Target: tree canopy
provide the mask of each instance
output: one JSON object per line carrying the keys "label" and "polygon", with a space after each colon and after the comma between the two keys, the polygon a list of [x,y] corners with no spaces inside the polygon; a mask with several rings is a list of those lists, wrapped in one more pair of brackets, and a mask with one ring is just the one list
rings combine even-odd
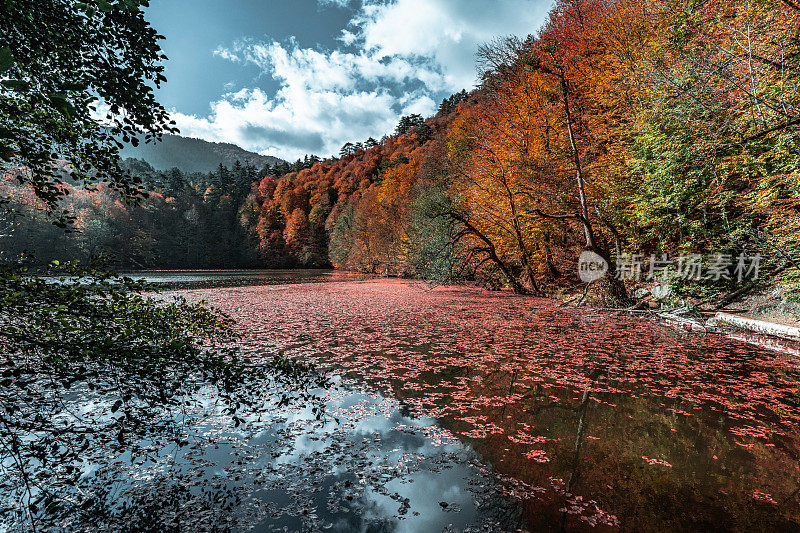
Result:
{"label": "tree canopy", "polygon": [[[6,171],[12,172],[20,182],[31,184],[36,195],[54,212],[65,191],[59,186],[66,179],[87,185],[103,181],[120,193],[125,201],[135,201],[144,195],[141,183],[119,166],[118,151],[124,142],[138,144],[140,136],[146,142],[154,142],[165,132],[176,132],[165,110],[155,99],[154,92],[165,80],[162,61],[166,59],[159,45],[160,36],[145,19],[143,10],[148,4],[148,0],[39,0],[35,1],[5,0],[0,4],[0,132],[0,158]],[[57,221],[63,225],[71,215],[62,212]]]}

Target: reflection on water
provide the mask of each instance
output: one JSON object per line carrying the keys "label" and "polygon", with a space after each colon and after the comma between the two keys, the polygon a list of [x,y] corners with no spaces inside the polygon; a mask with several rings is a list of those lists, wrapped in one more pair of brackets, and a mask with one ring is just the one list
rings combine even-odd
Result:
{"label": "reflection on water", "polygon": [[[800,411],[798,405],[800,362],[796,356],[713,335],[677,331],[640,319],[614,317],[558,307],[550,301],[462,288],[429,288],[423,284],[394,280],[232,288],[189,292],[189,298],[204,299],[237,317],[246,335],[245,348],[269,354],[279,349],[310,360],[356,383],[366,383],[403,404],[403,412],[436,420],[439,428],[447,428],[481,455],[506,495],[520,497],[524,524],[530,530],[613,528],[632,530],[800,530]],[[337,481],[317,479],[311,484],[325,493]],[[471,516],[469,504],[454,500],[462,510],[451,515]],[[415,481],[402,497],[410,498],[423,488]],[[447,482],[448,477],[433,470],[428,482]],[[388,508],[372,500],[359,502],[365,509]],[[407,513],[394,517],[413,517],[414,505],[411,501]],[[382,417],[389,423],[396,414],[383,413]],[[452,519],[456,529],[468,523]],[[358,497],[374,498],[371,489]],[[343,475],[358,472],[342,467]],[[265,491],[266,501],[276,495]]]}
{"label": "reflection on water", "polygon": [[329,407],[338,421],[319,424],[296,420],[280,429],[277,434],[285,444],[289,436],[292,445],[286,448],[269,464],[265,464],[259,476],[269,488],[254,495],[267,505],[273,507],[271,517],[264,520],[257,529],[267,531],[286,526],[296,530],[379,531],[441,531],[449,526],[462,530],[469,526],[502,526],[502,531],[517,526],[518,513],[511,512],[498,516],[491,515],[506,507],[499,498],[492,496],[492,482],[482,474],[474,452],[460,444],[449,432],[440,430],[431,419],[412,419],[400,414],[397,403],[376,395],[343,393],[333,398]]}
{"label": "reflection on water", "polygon": [[[401,413],[398,403],[373,392],[339,388],[325,393],[329,418],[318,422],[309,408],[289,407],[249,419],[247,434],[233,428],[229,419],[206,407],[197,419],[196,430],[201,437],[182,449],[164,450],[145,464],[130,465],[126,455],[96,471],[84,482],[91,488],[99,482],[116,487],[107,500],[119,512],[119,501],[134,502],[133,509],[146,509],[145,513],[128,513],[122,521],[131,523],[134,531],[145,528],[155,531],[177,526],[179,531],[200,531],[233,528],[262,532],[281,531],[383,531],[402,532],[460,530],[507,531],[520,527],[520,507],[496,495],[496,484],[473,451],[429,418],[411,418]],[[89,525],[73,523],[75,529]]]}

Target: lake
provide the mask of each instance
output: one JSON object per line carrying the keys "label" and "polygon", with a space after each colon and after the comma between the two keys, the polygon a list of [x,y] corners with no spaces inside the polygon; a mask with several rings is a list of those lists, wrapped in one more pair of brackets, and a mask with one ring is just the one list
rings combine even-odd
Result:
{"label": "lake", "polygon": [[357,280],[369,278],[360,273],[317,269],[301,269],[299,270],[157,270],[126,272],[121,274],[133,279],[147,282],[161,288],[176,289],[188,289],[230,287],[258,285],[269,285],[293,283],[313,283],[330,281]]}
{"label": "lake", "polygon": [[[554,301],[463,287],[432,287],[422,282],[361,277],[338,273],[247,273],[244,285],[178,291],[193,302],[203,300],[235,317],[243,334],[242,349],[267,356],[280,351],[317,365],[339,379],[339,386],[326,394],[329,418],[318,422],[302,408],[273,413],[259,432],[191,452],[203,457],[207,468],[192,474],[206,480],[216,477],[246,488],[233,513],[249,513],[257,530],[380,531],[703,530],[800,531],[800,359],[789,351],[772,350],[714,334],[691,333],[646,320],[558,306]],[[169,274],[182,279],[202,274]],[[239,464],[235,477],[227,467]],[[248,283],[263,278],[267,284]]]}

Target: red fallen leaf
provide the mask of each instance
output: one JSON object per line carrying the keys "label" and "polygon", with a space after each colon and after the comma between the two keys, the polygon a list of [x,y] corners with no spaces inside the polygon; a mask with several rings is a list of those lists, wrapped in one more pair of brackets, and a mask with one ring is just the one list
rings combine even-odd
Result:
{"label": "red fallen leaf", "polygon": [[758,500],[756,501],[761,501],[772,504],[778,506],[777,502],[773,499],[771,495],[757,490],[755,490],[751,495],[753,499]]}
{"label": "red fallen leaf", "polygon": [[667,467],[672,467],[672,465],[668,462],[660,459],[650,458],[646,456],[642,456],[642,460],[643,458],[648,464],[653,465],[659,465]]}
{"label": "red fallen leaf", "polygon": [[533,460],[540,463],[546,463],[550,461],[550,459],[544,450],[531,450],[523,455],[528,459]]}
{"label": "red fallen leaf", "polygon": [[[234,291],[193,291],[189,296],[208,300],[237,318],[245,334],[244,345],[263,355],[281,349],[336,373],[387,389],[418,415],[442,419],[476,418],[475,437],[491,439],[495,429],[486,423],[497,423],[512,442],[537,433],[522,422],[515,406],[523,392],[539,389],[543,405],[551,401],[567,408],[575,408],[576,391],[590,390],[593,402],[603,403],[602,410],[620,413],[614,424],[591,427],[603,440],[593,446],[613,445],[619,432],[631,426],[628,419],[640,421],[639,410],[634,418],[628,409],[630,398],[638,397],[642,416],[664,416],[673,435],[686,432],[686,419],[732,444],[753,448],[749,440],[786,436],[780,452],[771,446],[764,449],[771,460],[781,453],[797,458],[800,412],[786,400],[796,393],[800,370],[800,359],[721,337],[689,334],[672,335],[654,323],[625,317],[604,321],[601,329],[581,311],[558,308],[535,298],[515,298],[461,288],[422,292],[415,283],[399,280],[381,280],[362,283],[334,283],[251,288]],[[537,430],[556,441],[561,435],[542,424]],[[518,442],[514,452],[521,456],[533,442]],[[603,376],[588,377],[587,369],[603,366]],[[717,427],[721,416],[730,421],[731,430]],[[748,495],[751,485],[737,488]],[[509,439],[495,440],[508,446]],[[524,417],[534,425],[537,419]]]}

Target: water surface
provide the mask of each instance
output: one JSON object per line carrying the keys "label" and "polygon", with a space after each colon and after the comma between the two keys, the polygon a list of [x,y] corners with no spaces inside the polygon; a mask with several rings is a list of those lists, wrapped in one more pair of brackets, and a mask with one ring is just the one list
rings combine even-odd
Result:
{"label": "water surface", "polygon": [[[578,530],[603,529],[644,530],[800,530],[800,448],[798,394],[800,367],[798,356],[711,334],[683,332],[650,321],[559,307],[548,300],[398,280],[349,280],[188,291],[189,299],[202,299],[232,314],[241,323],[246,351],[268,354],[280,350],[315,363],[356,387],[368,387],[399,406],[395,413],[384,413],[389,423],[398,416],[431,421],[431,426],[456,437],[465,453],[476,453],[475,459],[455,463],[488,470],[503,496],[488,506],[497,509],[493,516],[519,516],[528,530]],[[413,501],[407,512],[377,530],[437,530],[441,523],[414,529]],[[474,517],[481,498],[471,499],[464,518],[450,521],[457,530],[482,522]],[[463,493],[476,481],[465,474],[453,486]],[[513,520],[493,527],[514,529]],[[418,494],[419,484],[406,494]]]}
{"label": "water surface", "polygon": [[213,288],[262,285],[271,285],[293,283],[314,283],[336,281],[364,279],[368,277],[358,273],[319,269],[291,270],[273,270],[256,269],[252,270],[151,270],[126,272],[121,274],[133,279],[153,284],[159,288],[180,289]]}

